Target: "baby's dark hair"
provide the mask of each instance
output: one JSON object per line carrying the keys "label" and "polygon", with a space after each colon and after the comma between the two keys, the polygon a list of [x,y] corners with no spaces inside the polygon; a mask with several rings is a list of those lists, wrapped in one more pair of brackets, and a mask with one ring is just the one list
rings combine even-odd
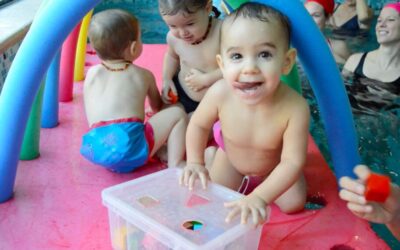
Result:
{"label": "baby's dark hair", "polygon": [[185,12],[189,14],[192,14],[196,12],[201,9],[205,9],[208,4],[211,4],[210,0],[158,0],[159,8],[161,15],[175,15],[179,12],[181,11]]}
{"label": "baby's dark hair", "polygon": [[272,7],[264,4],[252,2],[248,2],[243,4],[237,9],[224,19],[224,23],[229,20],[235,21],[234,20],[239,17],[249,18],[253,18],[265,22],[270,22],[270,20],[276,20],[280,23],[287,42],[288,48],[290,43],[291,28],[290,23],[287,17],[279,11]]}
{"label": "baby's dark hair", "polygon": [[118,9],[108,9],[94,15],[91,21],[88,34],[89,39],[92,46],[102,60],[111,60],[122,59],[124,51],[129,45],[132,42],[136,41],[139,36],[139,22],[133,15],[126,11]]}

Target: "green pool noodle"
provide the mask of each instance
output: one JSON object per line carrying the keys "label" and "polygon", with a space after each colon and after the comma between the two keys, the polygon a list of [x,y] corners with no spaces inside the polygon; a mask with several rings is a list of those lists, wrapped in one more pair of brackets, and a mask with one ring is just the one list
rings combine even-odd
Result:
{"label": "green pool noodle", "polygon": [[29,116],[27,126],[25,130],[20,156],[20,160],[32,160],[38,158],[40,154],[39,152],[40,132],[41,118],[41,114],[43,98],[44,87],[44,83],[43,81],[36,96]]}
{"label": "green pool noodle", "polygon": [[240,7],[240,5],[249,1],[250,0],[224,0],[224,2],[228,4],[232,9],[238,9],[236,8]]}
{"label": "green pool noodle", "polygon": [[300,76],[299,78],[298,70],[296,62],[289,73],[289,74],[281,76],[281,81],[286,84],[290,87],[296,91],[300,94],[302,94]]}

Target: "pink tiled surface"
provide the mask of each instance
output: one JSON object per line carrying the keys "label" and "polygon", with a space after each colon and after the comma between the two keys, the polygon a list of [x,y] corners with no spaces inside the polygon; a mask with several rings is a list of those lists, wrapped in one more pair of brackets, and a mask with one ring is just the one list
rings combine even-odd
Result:
{"label": "pink tiled surface", "polygon": [[[145,175],[164,168],[161,163],[153,162],[129,174],[116,174],[90,163],[80,156],[79,149],[82,135],[87,129],[82,102],[82,81],[75,84],[73,101],[68,103],[60,103],[60,124],[55,129],[41,129],[41,156],[37,160],[20,162],[17,174],[14,198],[0,205],[0,250],[17,249],[111,249],[107,211],[101,200],[101,190],[107,187]],[[264,226],[259,249],[329,249],[334,246],[342,247],[347,246],[357,249],[390,249],[387,245],[375,235],[367,223],[354,217],[346,208],[344,203],[338,199],[335,179],[310,136],[306,175],[310,195],[322,197],[327,201],[327,206],[321,210],[307,211],[294,215],[284,215],[274,206],[270,223]],[[165,45],[145,45],[143,54],[137,63],[152,70],[159,84],[161,80],[162,57],[165,50]],[[88,66],[98,62],[95,55],[87,55]]]}

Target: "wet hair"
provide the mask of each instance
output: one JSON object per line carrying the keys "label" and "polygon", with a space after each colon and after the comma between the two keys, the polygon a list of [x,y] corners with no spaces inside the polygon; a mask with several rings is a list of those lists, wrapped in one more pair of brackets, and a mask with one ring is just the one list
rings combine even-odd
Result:
{"label": "wet hair", "polygon": [[159,8],[161,15],[175,15],[179,12],[182,11],[185,13],[192,14],[202,9],[206,8],[208,4],[211,4],[210,0],[158,0]]}
{"label": "wet hair", "polygon": [[123,54],[125,50],[130,44],[138,39],[139,35],[139,22],[133,15],[126,11],[118,9],[109,9],[98,13],[93,16],[89,29],[88,34],[89,39],[92,46],[102,60],[114,60],[123,58]]}
{"label": "wet hair", "polygon": [[[279,11],[272,7],[268,6],[264,4],[252,2],[248,2],[243,4],[237,9],[228,16],[224,20],[223,26],[225,26],[227,21],[230,20],[233,22],[239,17],[247,18],[252,19],[256,19],[263,22],[269,22],[272,20],[276,20],[280,25],[285,37],[284,37],[287,42],[287,46],[289,47],[291,31],[291,27],[288,18]],[[222,27],[221,31],[224,29]]]}

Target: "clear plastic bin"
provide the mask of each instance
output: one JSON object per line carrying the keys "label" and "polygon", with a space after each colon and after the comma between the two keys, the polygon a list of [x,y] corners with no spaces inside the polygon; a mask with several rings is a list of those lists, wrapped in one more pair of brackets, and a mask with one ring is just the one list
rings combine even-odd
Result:
{"label": "clear plastic bin", "polygon": [[224,202],[238,199],[243,195],[216,184],[210,183],[205,191],[200,186],[199,179],[193,191],[189,191],[187,187],[178,185],[178,181],[181,171],[177,169],[167,169],[128,182],[104,189],[102,193],[103,204],[108,207],[112,247],[119,250],[153,249],[151,250],[179,249],[184,250],[195,249],[233,249],[248,250],[257,249],[261,232],[261,226],[254,229],[249,225],[241,225],[238,217],[229,224],[224,221],[229,210],[223,207]]}

